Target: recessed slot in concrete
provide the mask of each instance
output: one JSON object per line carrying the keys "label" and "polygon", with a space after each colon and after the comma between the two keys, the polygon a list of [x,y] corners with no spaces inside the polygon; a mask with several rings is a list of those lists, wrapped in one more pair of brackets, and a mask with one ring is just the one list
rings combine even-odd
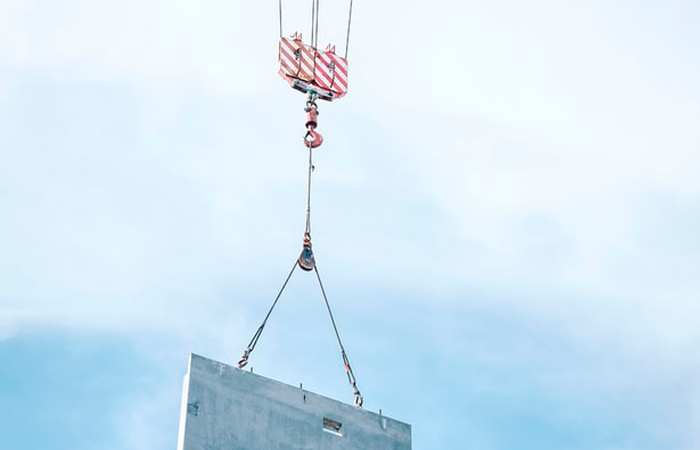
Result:
{"label": "recessed slot in concrete", "polygon": [[324,417],[323,422],[323,427],[324,431],[328,432],[337,436],[341,436],[342,438],[342,433],[341,429],[342,425],[341,423]]}

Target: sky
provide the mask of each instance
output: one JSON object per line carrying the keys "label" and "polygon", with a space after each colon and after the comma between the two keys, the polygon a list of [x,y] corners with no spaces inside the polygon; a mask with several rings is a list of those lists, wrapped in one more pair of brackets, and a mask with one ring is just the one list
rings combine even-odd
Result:
{"label": "sky", "polygon": [[[312,214],[314,252],[366,408],[412,424],[413,449],[700,450],[700,90],[700,8],[694,1],[410,1],[355,1],[349,50],[350,88],[345,99],[319,105],[319,129],[326,141],[314,154]],[[0,0],[0,449],[145,450],[176,448],[182,379],[191,352],[234,365],[259,324],[300,251],[304,224],[307,154],[303,148],[304,98],[277,75],[278,16],[276,2],[122,0]],[[310,274],[295,273],[250,360],[257,373],[349,403],[353,399],[318,287]],[[320,3],[319,46],[334,41],[343,50],[348,2]],[[283,34],[300,30],[309,39],[310,4],[284,0]]]}

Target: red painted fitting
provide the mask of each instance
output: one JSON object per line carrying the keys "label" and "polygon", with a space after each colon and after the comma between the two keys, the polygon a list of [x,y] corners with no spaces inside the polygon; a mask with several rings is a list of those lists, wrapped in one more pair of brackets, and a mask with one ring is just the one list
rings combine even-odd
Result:
{"label": "red painted fitting", "polygon": [[315,128],[317,125],[317,119],[318,113],[315,107],[309,107],[305,109],[306,113],[306,122],[305,126],[308,128],[311,127]]}
{"label": "red painted fitting", "polygon": [[303,140],[306,147],[311,148],[316,148],[320,146],[323,142],[323,138],[321,134],[315,131],[315,127],[311,126],[308,126],[308,130]]}
{"label": "red painted fitting", "polygon": [[307,129],[307,132],[304,138],[304,144],[309,148],[315,148],[320,146],[323,141],[323,137],[315,129],[318,124],[317,120],[318,112],[314,103],[309,102],[305,108],[306,116],[306,121],[305,125]]}

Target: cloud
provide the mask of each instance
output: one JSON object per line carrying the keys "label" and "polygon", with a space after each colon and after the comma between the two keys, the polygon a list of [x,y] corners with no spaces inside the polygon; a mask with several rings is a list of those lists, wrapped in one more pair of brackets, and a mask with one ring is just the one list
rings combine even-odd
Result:
{"label": "cloud", "polygon": [[9,310],[2,310],[2,314],[0,316],[0,340],[6,339],[12,337],[18,330],[18,323]]}
{"label": "cloud", "polygon": [[[0,55],[5,65],[24,71],[44,71],[48,76],[87,82],[96,81],[135,83],[149,88],[196,83],[220,93],[259,93],[263,88],[257,81],[274,68],[276,59],[267,57],[263,49],[241,43],[266,41],[261,36],[269,35],[266,49],[274,56],[275,20],[265,20],[263,15],[272,13],[264,6],[242,3],[209,2],[195,7],[185,2],[111,2],[107,1],[87,2],[75,0],[61,5],[38,1],[5,3],[3,7]],[[257,27],[236,26],[249,21],[259,22]]]}

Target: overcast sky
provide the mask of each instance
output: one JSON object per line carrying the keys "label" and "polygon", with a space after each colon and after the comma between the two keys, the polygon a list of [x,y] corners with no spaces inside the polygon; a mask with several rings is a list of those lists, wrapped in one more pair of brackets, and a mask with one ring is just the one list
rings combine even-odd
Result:
{"label": "overcast sky", "polygon": [[[349,53],[350,89],[345,99],[320,105],[319,128],[326,141],[314,155],[313,234],[316,259],[367,408],[412,424],[415,450],[502,449],[700,450],[700,26],[700,6],[692,1],[359,1],[355,2]],[[191,351],[234,365],[267,310],[301,248],[304,220],[307,154],[302,146],[304,98],[277,76],[277,2],[126,0],[0,0],[0,449],[142,450],[175,448],[182,380]],[[351,404],[352,396],[315,279],[304,272],[296,273],[250,360],[256,372]],[[320,46],[333,41],[343,51],[347,1],[321,2]],[[300,30],[309,38],[310,4],[284,0],[284,34]]]}

